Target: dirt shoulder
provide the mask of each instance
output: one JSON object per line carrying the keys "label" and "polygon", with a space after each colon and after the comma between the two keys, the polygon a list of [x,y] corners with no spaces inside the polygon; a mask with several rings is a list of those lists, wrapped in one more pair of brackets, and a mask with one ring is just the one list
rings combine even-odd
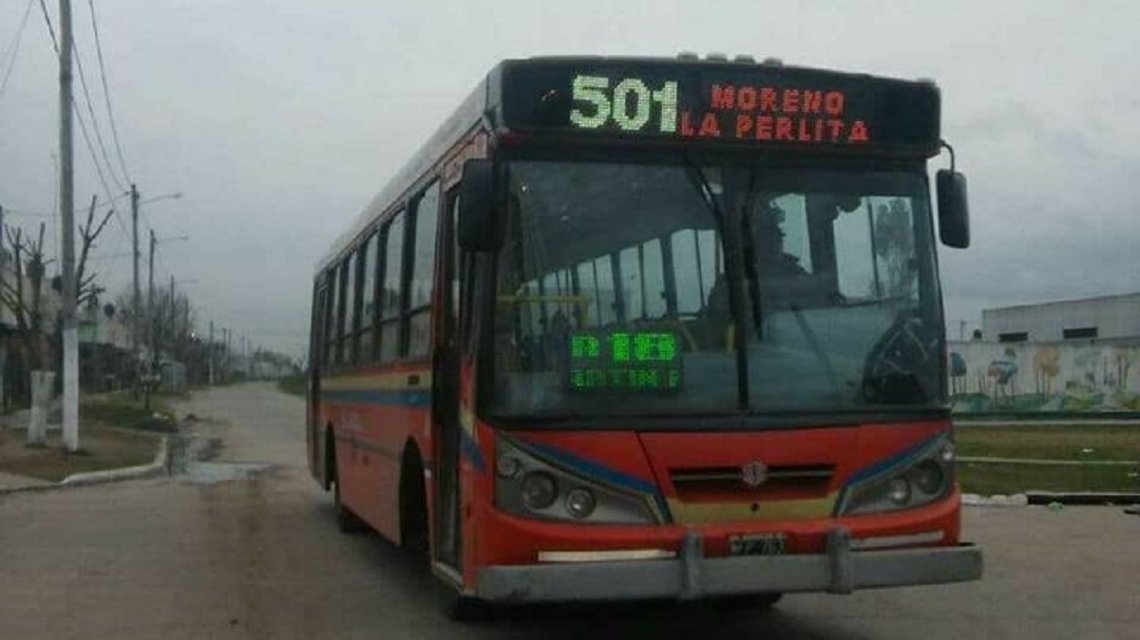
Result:
{"label": "dirt shoulder", "polygon": [[50,482],[58,482],[72,474],[150,464],[157,453],[161,437],[155,434],[102,426],[87,426],[80,429],[81,451],[69,454],[63,447],[59,432],[53,432],[44,447],[27,447],[25,430],[0,430],[0,472],[39,479]]}

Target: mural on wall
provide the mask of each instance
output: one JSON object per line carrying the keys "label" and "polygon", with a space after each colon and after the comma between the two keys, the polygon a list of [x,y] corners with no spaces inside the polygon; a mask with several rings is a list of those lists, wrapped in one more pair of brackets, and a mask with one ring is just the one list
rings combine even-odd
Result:
{"label": "mural on wall", "polygon": [[1140,345],[1125,345],[1082,343],[1024,343],[950,342],[948,363],[951,399],[954,411],[961,412],[1002,411],[1140,411],[1140,375],[1132,372],[1133,365],[1140,362]]}

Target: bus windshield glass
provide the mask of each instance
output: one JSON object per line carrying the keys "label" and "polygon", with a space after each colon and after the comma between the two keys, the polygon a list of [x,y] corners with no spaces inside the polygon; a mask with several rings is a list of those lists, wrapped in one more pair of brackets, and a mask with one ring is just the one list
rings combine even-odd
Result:
{"label": "bus windshield glass", "polygon": [[942,326],[924,173],[782,168],[747,164],[644,164],[596,162],[515,161],[510,164],[506,238],[499,256],[495,310],[493,416],[592,418],[612,416],[737,415],[743,412],[835,412],[942,406]]}

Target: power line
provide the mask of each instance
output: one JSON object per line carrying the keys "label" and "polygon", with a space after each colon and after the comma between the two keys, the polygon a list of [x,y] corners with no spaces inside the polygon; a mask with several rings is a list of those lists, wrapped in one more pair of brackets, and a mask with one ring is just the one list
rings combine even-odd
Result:
{"label": "power line", "polygon": [[0,81],[0,96],[2,96],[18,57],[22,41],[22,36],[27,22],[30,15],[33,4],[35,0],[29,0],[14,37],[13,41],[9,47],[5,52],[5,57],[10,56],[5,68],[3,77]]}
{"label": "power line", "polygon": [[120,181],[114,170],[114,166],[111,162],[92,103],[86,79],[85,71],[76,41],[72,37],[72,45],[81,83],[82,90],[87,108],[92,120],[92,125],[98,145],[108,172],[120,191],[125,190],[124,183]]}
{"label": "power line", "polygon": [[103,91],[110,127],[119,165],[123,175],[128,183],[133,182],[126,166],[120,142],[111,102],[110,94],[99,32],[97,25],[97,17],[93,0],[88,0],[92,28],[95,41]]}
{"label": "power line", "polygon": [[[108,185],[97,156],[92,145],[82,113],[72,100],[71,108],[74,112],[87,148],[100,182],[104,190],[108,203],[113,202],[116,198],[111,195],[111,190]],[[55,51],[59,56],[59,45],[51,19],[44,0],[39,0],[39,5]],[[122,231],[129,236],[130,233],[116,208],[114,216]]]}

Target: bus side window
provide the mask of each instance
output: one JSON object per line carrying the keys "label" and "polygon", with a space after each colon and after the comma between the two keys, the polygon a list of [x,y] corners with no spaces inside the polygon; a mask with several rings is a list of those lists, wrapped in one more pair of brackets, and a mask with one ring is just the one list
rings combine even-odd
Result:
{"label": "bus side window", "polygon": [[916,297],[918,292],[916,282],[917,273],[913,266],[914,228],[909,199],[872,196],[864,199],[860,207],[853,211],[839,214],[835,222],[836,248],[839,292],[848,300]]}
{"label": "bus side window", "polygon": [[309,352],[310,367],[314,369],[321,368],[325,363],[326,342],[325,335],[325,330],[328,289],[324,275],[318,277],[314,287],[314,292],[312,301]]}
{"label": "bus side window", "polygon": [[335,354],[334,359],[337,364],[342,364],[346,362],[345,336],[348,312],[348,301],[350,297],[351,286],[349,262],[345,259],[337,266],[337,305],[335,310],[336,318],[336,324],[334,329],[335,347]]}
{"label": "bus side window", "polygon": [[414,214],[413,225],[414,241],[412,245],[411,267],[409,275],[407,313],[408,358],[421,358],[429,355],[431,340],[431,307],[433,291],[437,226],[438,228],[440,189],[436,182],[429,186],[417,205]]}
{"label": "bus side window", "polygon": [[345,291],[346,295],[346,314],[343,337],[344,345],[344,361],[351,364],[357,362],[356,334],[358,329],[360,297],[359,285],[360,281],[358,251],[354,251],[345,259],[345,269],[347,273],[347,278]]}
{"label": "bus side window", "polygon": [[644,305],[645,315],[651,319],[658,319],[664,317],[667,312],[667,303],[665,277],[661,243],[660,239],[653,239],[641,245],[641,260],[643,267],[643,284],[645,293]]}
{"label": "bus side window", "polygon": [[338,307],[339,285],[338,270],[331,269],[326,272],[325,277],[327,288],[321,312],[323,316],[322,329],[322,340],[323,362],[326,367],[335,364],[335,351],[337,319],[336,314]]}
{"label": "bus side window", "polygon": [[400,314],[402,307],[402,290],[401,292],[404,236],[404,212],[399,212],[386,227],[384,232],[385,252],[383,279],[379,302],[380,310],[380,343],[379,360],[385,363],[395,360],[399,354],[399,336]]}
{"label": "bus side window", "polygon": [[367,361],[373,358],[374,327],[375,315],[376,274],[378,245],[378,234],[372,233],[367,238],[361,247],[359,260],[361,300],[357,324],[358,328],[356,336],[357,361]]}

